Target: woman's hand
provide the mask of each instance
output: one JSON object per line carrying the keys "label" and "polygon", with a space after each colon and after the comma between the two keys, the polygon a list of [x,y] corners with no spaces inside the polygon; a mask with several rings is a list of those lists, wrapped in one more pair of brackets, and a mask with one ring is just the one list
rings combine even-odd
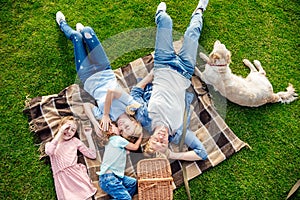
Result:
{"label": "woman's hand", "polygon": [[111,118],[110,120],[109,115],[103,115],[102,120],[101,118],[100,129],[103,131],[108,131],[109,129],[110,124],[111,126]]}

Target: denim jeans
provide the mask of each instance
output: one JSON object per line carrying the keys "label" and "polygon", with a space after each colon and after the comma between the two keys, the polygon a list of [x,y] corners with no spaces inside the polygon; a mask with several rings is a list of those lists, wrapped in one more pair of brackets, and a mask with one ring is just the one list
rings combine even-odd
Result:
{"label": "denim jeans", "polygon": [[74,30],[63,20],[60,24],[60,28],[64,33],[66,37],[72,41],[74,47],[74,51],[76,70],[81,81],[84,83],[86,79],[95,73],[101,71],[108,69],[111,69],[110,63],[108,58],[101,44],[94,31],[91,27],[84,27],[81,33]]}
{"label": "denim jeans", "polygon": [[112,173],[106,173],[108,174],[104,174],[100,175],[99,180],[99,185],[103,191],[110,195],[113,199],[126,200],[132,199],[132,196],[136,193],[137,187],[137,181],[136,179],[131,177],[125,176],[121,178]]}
{"label": "denim jeans", "polygon": [[202,28],[203,21],[201,12],[192,16],[189,26],[184,34],[184,38],[183,45],[181,49],[178,54],[175,53],[173,45],[172,28],[172,20],[170,16],[165,12],[159,12],[156,16],[155,20],[157,25],[156,41],[155,45],[154,64],[155,67],[158,68],[170,67],[176,70],[184,76],[189,79],[190,79],[194,72],[194,68],[196,64],[196,60],[198,45],[198,40],[200,36]]}

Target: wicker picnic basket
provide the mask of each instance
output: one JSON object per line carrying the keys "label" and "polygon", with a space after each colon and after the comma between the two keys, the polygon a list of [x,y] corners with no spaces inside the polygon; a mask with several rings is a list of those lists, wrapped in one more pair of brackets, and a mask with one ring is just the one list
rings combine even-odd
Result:
{"label": "wicker picnic basket", "polygon": [[144,159],[139,161],[137,165],[138,190],[138,200],[173,200],[173,187],[172,185],[173,179],[171,175],[171,170],[169,161],[165,158],[153,158],[149,159]]}

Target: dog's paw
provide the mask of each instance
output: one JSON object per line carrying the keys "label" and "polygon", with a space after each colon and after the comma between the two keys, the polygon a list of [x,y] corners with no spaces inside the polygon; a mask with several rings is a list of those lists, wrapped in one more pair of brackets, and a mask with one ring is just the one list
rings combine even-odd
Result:
{"label": "dog's paw", "polygon": [[209,63],[209,57],[205,54],[201,52],[200,51],[199,55],[202,60],[203,60],[207,63]]}
{"label": "dog's paw", "polygon": [[259,66],[261,66],[261,64],[259,60],[254,60],[253,63],[254,61],[254,65]]}
{"label": "dog's paw", "polygon": [[243,63],[247,66],[251,64],[251,62],[247,59],[243,59]]}

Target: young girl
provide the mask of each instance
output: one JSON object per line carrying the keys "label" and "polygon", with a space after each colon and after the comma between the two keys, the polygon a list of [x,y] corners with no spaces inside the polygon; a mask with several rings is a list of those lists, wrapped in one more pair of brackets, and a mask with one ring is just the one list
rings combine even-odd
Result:
{"label": "young girl", "polygon": [[142,129],[140,129],[140,134],[138,138],[135,143],[132,143],[120,136],[118,128],[113,124],[111,124],[107,132],[105,132],[108,141],[105,146],[105,150],[103,158],[103,161],[101,165],[100,174],[98,171],[99,179],[99,185],[103,191],[110,195],[114,199],[132,199],[132,197],[135,193],[137,188],[137,179],[124,175],[126,164],[126,150],[137,150],[142,140]]}
{"label": "young girl", "polygon": [[90,148],[86,147],[84,143],[74,136],[77,130],[77,124],[72,116],[68,116],[63,118],[60,123],[58,130],[54,135],[53,139],[45,144],[45,152],[50,158],[51,164],[54,180],[56,193],[58,200],[71,199],[82,199],[82,200],[91,198],[95,194],[97,190],[93,185],[87,173],[86,167],[82,164],[77,163],[78,156],[77,155],[77,149],[85,156],[91,159],[96,159],[96,154],[94,146],[92,142],[91,134],[89,133],[86,134],[87,138]]}

